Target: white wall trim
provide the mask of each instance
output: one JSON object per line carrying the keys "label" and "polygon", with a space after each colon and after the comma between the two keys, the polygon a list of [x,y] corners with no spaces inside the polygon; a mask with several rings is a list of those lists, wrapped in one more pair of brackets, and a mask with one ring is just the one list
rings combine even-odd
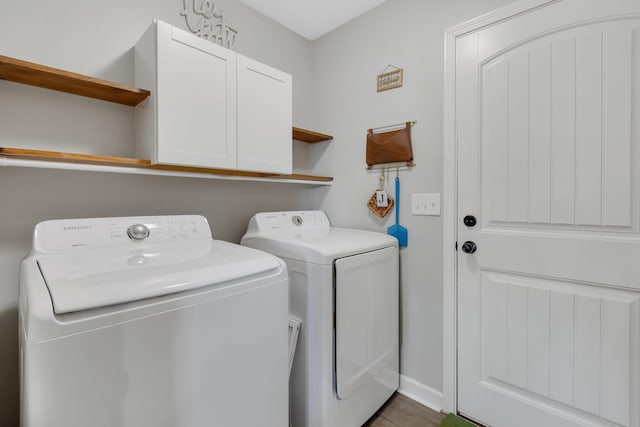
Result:
{"label": "white wall trim", "polygon": [[440,412],[443,407],[443,395],[441,392],[403,375],[400,375],[400,387],[398,392],[419,403],[435,411]]}
{"label": "white wall trim", "polygon": [[510,19],[522,14],[530,12],[532,10],[547,6],[549,4],[559,2],[563,0],[520,0],[500,8],[447,29],[446,32],[451,33],[458,37],[471,32],[477,31],[485,27],[496,24],[502,21]]}
{"label": "white wall trim", "polygon": [[444,238],[443,251],[443,389],[441,407],[447,412],[457,413],[457,253],[456,248],[458,215],[457,208],[457,141],[456,118],[456,39],[464,35],[512,18],[538,8],[544,7],[563,0],[521,0],[445,30],[444,111],[444,126],[443,227]]}
{"label": "white wall trim", "polygon": [[457,259],[455,247],[457,236],[457,163],[456,148],[457,144],[455,103],[456,91],[455,79],[456,35],[450,29],[445,32],[444,108],[444,145],[443,210],[443,287],[443,408],[448,412],[457,413]]}

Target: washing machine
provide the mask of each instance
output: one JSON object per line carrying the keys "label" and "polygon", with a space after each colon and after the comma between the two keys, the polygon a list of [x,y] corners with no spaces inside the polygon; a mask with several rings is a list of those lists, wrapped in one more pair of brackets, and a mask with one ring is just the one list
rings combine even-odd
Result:
{"label": "washing machine", "polygon": [[292,427],[359,427],[380,408],[399,386],[399,294],[398,243],[395,238],[385,234],[360,230],[331,227],[328,217],[321,211],[259,213],[252,217],[241,244],[274,254],[286,262],[289,273],[289,309],[290,315],[302,321],[290,379],[290,419]]}
{"label": "washing machine", "polygon": [[42,222],[35,227],[32,252],[21,264],[19,309],[21,374],[21,426],[26,427],[138,427],[261,426],[282,427],[288,425],[288,300],[286,267],[277,257],[246,247],[212,239],[209,225],[203,216],[168,216],[56,220]]}

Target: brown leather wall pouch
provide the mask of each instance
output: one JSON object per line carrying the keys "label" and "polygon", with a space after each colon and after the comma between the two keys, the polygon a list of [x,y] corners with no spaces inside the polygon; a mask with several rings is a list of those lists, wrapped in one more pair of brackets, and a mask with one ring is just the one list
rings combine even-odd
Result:
{"label": "brown leather wall pouch", "polygon": [[388,132],[374,133],[370,128],[367,133],[366,160],[369,170],[374,165],[389,163],[406,162],[409,166],[413,161],[413,157],[411,141],[411,123],[407,122],[405,128]]}

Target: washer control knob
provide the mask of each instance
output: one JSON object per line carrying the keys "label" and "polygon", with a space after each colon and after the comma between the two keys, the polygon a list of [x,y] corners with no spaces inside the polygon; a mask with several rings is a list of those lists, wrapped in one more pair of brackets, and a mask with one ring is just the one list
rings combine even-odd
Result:
{"label": "washer control knob", "polygon": [[130,226],[127,230],[127,234],[130,239],[136,241],[141,241],[145,239],[149,236],[149,231],[148,227],[143,224],[135,224]]}
{"label": "washer control knob", "polygon": [[293,216],[291,219],[294,225],[299,226],[301,226],[303,222],[303,220],[301,216],[295,215],[297,216]]}

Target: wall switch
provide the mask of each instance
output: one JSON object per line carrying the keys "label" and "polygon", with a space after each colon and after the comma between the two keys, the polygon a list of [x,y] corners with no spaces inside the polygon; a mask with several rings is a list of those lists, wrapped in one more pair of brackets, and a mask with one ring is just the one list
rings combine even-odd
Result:
{"label": "wall switch", "polygon": [[431,215],[440,216],[440,193],[414,193],[411,195],[412,211],[412,215]]}

